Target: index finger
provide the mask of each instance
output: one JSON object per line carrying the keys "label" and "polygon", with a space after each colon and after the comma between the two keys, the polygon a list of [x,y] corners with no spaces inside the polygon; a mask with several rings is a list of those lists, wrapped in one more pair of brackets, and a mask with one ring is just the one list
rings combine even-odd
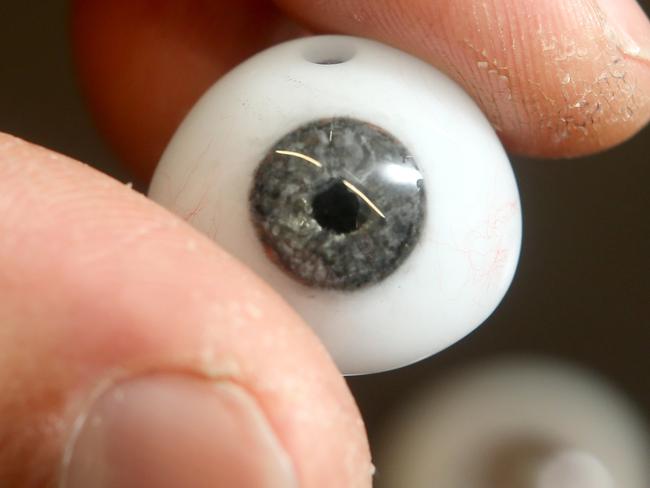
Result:
{"label": "index finger", "polygon": [[[472,0],[334,0],[326,2],[282,0],[276,1],[299,22],[313,29],[375,38],[423,58],[456,79],[478,102],[510,151],[533,156],[564,157],[583,155],[606,149],[629,138],[645,125],[650,115],[650,24],[634,0],[491,0],[483,2]],[[250,0],[235,2],[150,0],[102,2],[92,0],[75,2],[74,39],[82,81],[100,125],[122,157],[145,179],[151,173],[166,143],[190,106],[220,75],[251,54],[281,40],[303,34],[304,30],[281,14],[269,0]]]}
{"label": "index finger", "polygon": [[606,149],[629,138],[646,124],[650,115],[650,23],[635,0],[358,0],[335,0],[327,2],[312,2],[304,0],[277,0],[295,17],[317,29],[333,30],[377,39],[419,56],[447,73],[467,90],[481,106],[508,149],[517,153],[540,157],[567,157],[584,155]]}

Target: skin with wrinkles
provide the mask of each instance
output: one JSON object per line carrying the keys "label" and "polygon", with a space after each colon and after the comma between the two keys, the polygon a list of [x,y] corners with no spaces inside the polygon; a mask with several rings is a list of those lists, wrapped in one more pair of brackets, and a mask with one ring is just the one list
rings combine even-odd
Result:
{"label": "skin with wrinkles", "polygon": [[[90,401],[116,381],[153,371],[181,372],[209,380],[225,379],[236,383],[255,398],[294,464],[301,486],[369,486],[371,468],[363,424],[343,379],[313,334],[268,286],[201,234],[130,188],[80,163],[0,133],[0,267],[0,441],[0,486],[49,487],[57,478],[63,453],[77,419],[87,411]],[[313,451],[313,438],[319,439],[319,449]]]}
{"label": "skin with wrinkles", "polygon": [[[73,30],[82,82],[99,123],[118,151],[145,179],[151,172],[169,138],[187,110],[216,79],[247,56],[282,39],[305,35],[305,25],[313,32],[349,34],[376,39],[416,55],[450,75],[474,97],[493,124],[508,149],[521,154],[556,158],[582,155],[606,149],[631,137],[650,119],[650,28],[635,1],[603,0],[629,12],[629,23],[607,16],[596,0],[326,0],[277,0],[277,4],[300,25],[282,16],[270,1],[248,0],[237,3],[239,9],[230,8],[230,3],[191,0],[181,10],[173,0],[114,1],[78,0]],[[246,22],[240,12],[254,9],[268,14],[264,22],[258,25],[261,15]],[[633,49],[621,26],[625,26],[634,34],[640,50]],[[146,89],[155,78],[157,90]],[[247,35],[248,29],[255,29],[259,36]]]}
{"label": "skin with wrinkles", "polygon": [[[595,0],[490,0],[478,2],[474,0],[408,0],[342,0],[311,2],[308,10],[304,0],[280,0],[279,4],[316,30],[328,29],[375,38],[415,54],[447,72],[478,101],[503,141],[510,150],[531,156],[554,157],[578,156],[605,149],[623,141],[643,127],[650,117],[650,96],[645,88],[650,82],[650,38],[646,32],[645,45],[637,50],[633,49],[615,21],[609,18]],[[644,18],[639,8],[636,16]]]}

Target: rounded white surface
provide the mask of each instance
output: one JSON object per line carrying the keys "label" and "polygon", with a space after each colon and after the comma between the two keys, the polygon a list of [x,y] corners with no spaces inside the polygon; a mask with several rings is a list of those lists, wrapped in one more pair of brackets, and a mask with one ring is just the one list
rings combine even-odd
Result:
{"label": "rounded white surface", "polygon": [[611,476],[602,462],[589,453],[576,450],[560,450],[541,463],[535,475],[535,479],[530,488],[615,488]]}
{"label": "rounded white surface", "polygon": [[647,488],[650,484],[650,442],[645,423],[620,394],[589,374],[560,363],[528,359],[518,359],[479,365],[455,375],[443,383],[421,391],[418,397],[407,402],[386,428],[377,448],[377,481],[380,488],[406,487],[413,488],[603,488]]}
{"label": "rounded white surface", "polygon": [[[285,298],[318,334],[344,374],[360,374],[400,367],[438,352],[469,333],[489,316],[505,293],[513,277],[520,250],[521,220],[518,192],[509,161],[494,131],[474,103],[456,84],[424,62],[389,47],[367,40],[341,36],[323,36],[301,39],[278,45],[249,59],[217,82],[192,109],[166,150],[153,178],[149,196],[189,221],[254,270]],[[308,122],[329,117],[352,117],[380,126],[407,146],[424,177],[427,200],[426,219],[418,245],[400,268],[382,282],[351,292],[311,289],[293,280],[268,259],[250,221],[248,199],[255,169],[273,144],[287,133]]]}

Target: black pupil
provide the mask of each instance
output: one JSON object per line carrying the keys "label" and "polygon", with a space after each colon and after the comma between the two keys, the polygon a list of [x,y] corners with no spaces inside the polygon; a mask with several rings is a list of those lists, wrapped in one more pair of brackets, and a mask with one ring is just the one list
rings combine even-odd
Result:
{"label": "black pupil", "polygon": [[362,225],[365,220],[362,216],[360,198],[346,186],[340,179],[315,196],[312,203],[313,214],[315,219],[322,228],[327,229],[340,234],[346,234],[355,231]]}

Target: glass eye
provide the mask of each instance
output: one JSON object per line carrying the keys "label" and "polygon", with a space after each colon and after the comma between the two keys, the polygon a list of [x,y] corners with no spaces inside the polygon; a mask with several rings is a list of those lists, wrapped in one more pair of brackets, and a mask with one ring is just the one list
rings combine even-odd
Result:
{"label": "glass eye", "polygon": [[269,282],[317,332],[344,374],[361,374],[395,368],[434,354],[464,336],[486,319],[504,295],[512,279],[519,254],[521,231],[519,199],[510,164],[493,130],[473,101],[454,83],[426,63],[391,48],[368,40],[339,36],[321,36],[290,41],[260,53],[227,74],[206,93],[186,118],[165,152],[151,183],[150,196],[203,231]]}
{"label": "glass eye", "polygon": [[645,423],[638,411],[617,389],[589,371],[551,359],[521,356],[492,360],[471,366],[423,387],[411,399],[405,398],[402,406],[385,424],[376,446],[377,469],[384,475],[378,481],[379,487],[440,488],[474,487],[479,488],[640,488],[650,486],[650,439]]}

